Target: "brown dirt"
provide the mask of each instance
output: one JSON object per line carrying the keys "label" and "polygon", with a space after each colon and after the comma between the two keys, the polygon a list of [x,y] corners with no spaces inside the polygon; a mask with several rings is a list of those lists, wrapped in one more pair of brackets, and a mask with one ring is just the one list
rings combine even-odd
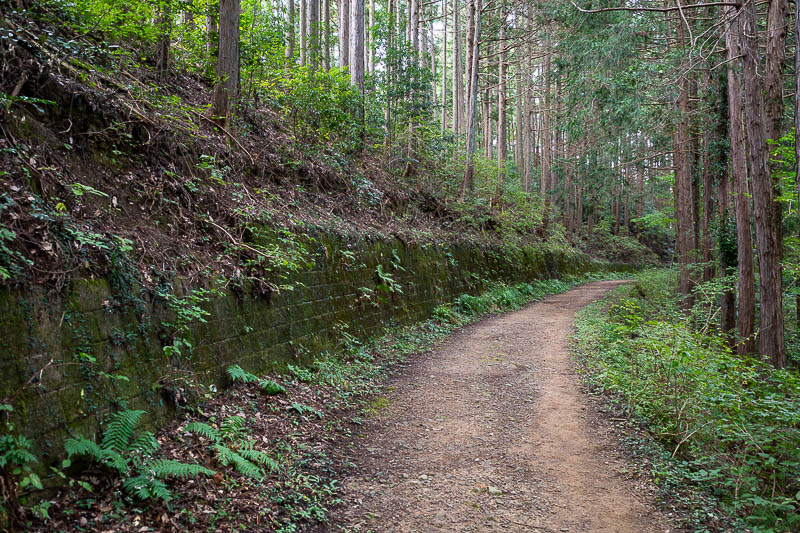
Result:
{"label": "brown dirt", "polygon": [[376,401],[376,415],[371,417],[353,451],[355,471],[344,483],[343,503],[334,521],[347,530],[407,532],[416,531],[513,531],[634,533],[670,531],[670,527],[652,504],[652,486],[624,475],[626,460],[589,399],[581,391],[569,355],[569,335],[575,312],[622,282],[593,282],[511,313],[465,328],[440,349],[415,362],[394,383],[385,401]]}

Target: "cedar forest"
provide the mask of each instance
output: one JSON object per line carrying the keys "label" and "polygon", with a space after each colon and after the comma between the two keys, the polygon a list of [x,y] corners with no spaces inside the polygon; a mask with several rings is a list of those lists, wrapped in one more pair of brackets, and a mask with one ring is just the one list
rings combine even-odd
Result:
{"label": "cedar forest", "polygon": [[[381,228],[442,243],[464,235],[514,248],[533,241],[643,268],[637,287],[578,318],[577,344],[590,387],[616,397],[626,414],[640,420],[676,465],[663,485],[697,487],[681,504],[695,528],[709,530],[798,531],[800,504],[800,145],[794,142],[800,119],[800,2],[784,0],[697,1],[609,0],[10,0],[0,5],[0,284],[10,291],[41,285],[63,290],[71,277],[106,276],[123,260],[139,285],[161,294],[164,271],[196,282],[217,277],[256,285],[262,294],[292,289],[290,278],[309,261],[304,225],[321,220],[367,233]],[[45,484],[30,441],[15,432],[14,397],[0,398],[7,431],[0,441],[1,528],[65,526],[82,496],[60,496],[60,507],[35,495]],[[151,433],[139,444],[127,442],[141,415],[121,409],[106,422],[108,428],[128,428],[124,438],[67,439],[67,461],[56,473],[75,492],[91,490],[73,463],[88,457],[141,484],[148,468],[164,479],[215,474],[208,467],[154,459],[129,464],[124,452],[135,445],[146,457],[159,447]],[[197,421],[186,427],[214,443],[222,467],[242,466],[239,474],[261,480],[281,465],[225,435],[242,418],[216,429]],[[237,367],[228,371],[232,381],[285,395],[285,382],[257,377]],[[171,485],[151,480],[125,498],[169,502]],[[286,532],[328,519],[304,514],[275,513]],[[255,222],[279,226],[277,246],[266,248],[254,237]],[[143,231],[131,213],[113,214],[135,208],[151,218]],[[221,191],[236,190],[239,204],[224,203]],[[174,340],[169,350],[192,349]],[[715,512],[734,521],[718,525]]]}

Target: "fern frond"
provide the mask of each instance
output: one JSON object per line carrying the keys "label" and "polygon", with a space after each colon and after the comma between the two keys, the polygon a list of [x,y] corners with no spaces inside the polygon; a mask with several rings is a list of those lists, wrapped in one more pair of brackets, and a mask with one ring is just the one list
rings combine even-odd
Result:
{"label": "fern frond", "polygon": [[287,390],[282,386],[272,380],[265,379],[261,379],[257,382],[260,388],[265,394],[270,395],[270,396],[280,394],[286,394]]}
{"label": "fern frond", "polygon": [[223,466],[232,465],[236,471],[247,477],[259,480],[263,479],[263,474],[260,468],[234,451],[222,445],[217,444],[212,447],[215,451],[218,459]]}
{"label": "fern frond", "polygon": [[129,466],[127,459],[123,455],[112,449],[103,449],[102,452],[103,457],[101,462],[105,465],[116,470],[121,474],[125,474],[128,470]]}
{"label": "fern frond", "polygon": [[127,449],[128,445],[141,418],[145,411],[139,410],[125,410],[115,413],[110,416],[110,420],[105,429],[103,440],[101,444],[101,448],[113,449],[119,452],[123,452]]}
{"label": "fern frond", "polygon": [[150,470],[156,478],[162,479],[171,478],[185,479],[189,477],[197,476],[202,474],[207,476],[214,475],[216,472],[197,464],[188,464],[173,460],[163,459],[157,459],[147,463],[146,468]]}
{"label": "fern frond", "polygon": [[234,440],[242,430],[245,424],[245,420],[243,416],[234,415],[227,418],[220,426],[220,434],[224,439]]}
{"label": "fern frond", "polygon": [[266,468],[271,472],[277,472],[279,469],[279,464],[271,457],[267,453],[254,449],[252,442],[248,442],[237,451],[239,455],[251,462]]}
{"label": "fern frond", "polygon": [[233,365],[228,367],[227,367],[226,371],[230,378],[235,382],[250,383],[258,381],[258,377],[253,374],[244,370],[238,365]]}
{"label": "fern frond", "polygon": [[172,499],[172,495],[162,480],[152,478],[143,474],[141,475],[132,477],[123,481],[122,486],[124,490],[140,500],[146,500],[152,498],[156,498],[168,502]]}
{"label": "fern frond", "polygon": [[197,434],[202,436],[210,440],[215,442],[219,441],[221,437],[219,433],[216,429],[209,425],[201,422],[192,422],[183,429],[188,432]]}
{"label": "fern frond", "polygon": [[64,447],[68,457],[77,456],[86,456],[98,462],[103,460],[104,458],[103,450],[93,441],[80,436],[78,439],[69,438],[65,440]]}
{"label": "fern frond", "polygon": [[140,434],[128,448],[128,451],[133,452],[139,452],[145,455],[149,455],[155,452],[160,446],[160,445],[153,433],[148,431]]}

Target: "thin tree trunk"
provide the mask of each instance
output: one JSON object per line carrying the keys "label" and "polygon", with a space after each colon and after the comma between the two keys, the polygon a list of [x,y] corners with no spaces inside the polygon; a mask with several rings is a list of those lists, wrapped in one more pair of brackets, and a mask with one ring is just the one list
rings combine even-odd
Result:
{"label": "thin tree trunk", "polygon": [[783,368],[786,364],[782,303],[781,248],[778,212],[774,205],[773,188],[768,166],[769,153],[767,143],[763,95],[763,87],[758,76],[759,59],[758,50],[758,38],[754,0],[747,0],[741,9],[741,27],[745,108],[748,150],[753,191],[754,214],[758,255],[760,297],[759,354],[769,357],[776,368]]}
{"label": "thin tree trunk", "polygon": [[[798,132],[800,132],[800,46],[797,45],[797,40],[800,39],[800,2],[795,0],[794,23],[794,32],[796,43],[795,48],[794,65],[795,69],[794,84],[795,93],[794,96],[794,116],[795,138],[796,176],[796,186],[798,194],[798,199],[800,202],[800,143],[797,139]],[[800,329],[800,292],[795,296],[796,318],[796,324],[798,329]],[[800,237],[800,208],[798,208],[798,237]],[[795,286],[800,288],[800,278],[795,278]]]}
{"label": "thin tree trunk", "polygon": [[522,75],[522,53],[518,48],[516,52],[515,87],[515,127],[514,154],[515,164],[520,180],[520,187],[525,190],[524,169],[524,105],[525,101],[523,92]]}
{"label": "thin tree trunk", "polygon": [[751,214],[749,200],[750,196],[747,179],[746,145],[742,111],[742,99],[738,58],[740,54],[740,33],[738,18],[729,24],[726,34],[728,61],[727,65],[728,83],[728,98],[735,214],[737,230],[737,280],[738,303],[737,331],[740,342],[737,346],[737,352],[742,355],[755,352],[755,297],[753,252],[751,232]]}
{"label": "thin tree trunk", "polygon": [[158,80],[162,82],[166,79],[170,66],[170,54],[172,26],[172,14],[171,3],[167,2],[159,5],[156,23],[159,33],[157,44],[156,71]]}
{"label": "thin tree trunk", "polygon": [[300,57],[300,66],[306,66],[308,61],[308,2],[313,0],[300,0],[300,28],[299,35]]}
{"label": "thin tree trunk", "polygon": [[330,71],[331,65],[331,46],[330,42],[331,40],[330,17],[331,13],[330,0],[323,0],[323,25],[324,61],[324,67],[325,71]]}
{"label": "thin tree trunk", "polygon": [[288,25],[286,38],[285,55],[287,62],[291,62],[294,55],[295,43],[295,0],[286,0],[288,16]]}
{"label": "thin tree trunk", "polygon": [[220,0],[219,49],[217,67],[217,77],[212,98],[211,114],[213,119],[225,127],[229,125],[239,86],[239,44],[240,0]]}
{"label": "thin tree trunk", "polygon": [[[729,138],[729,125],[727,79],[727,72],[724,83],[719,83],[720,87],[717,89],[718,101],[716,140],[716,161],[719,171],[719,178],[717,192],[718,204],[720,263],[721,274],[725,276],[731,275],[733,268],[734,259],[730,253],[731,247],[728,237],[731,223],[730,210],[730,190],[728,164],[729,150],[723,140]],[[736,344],[734,332],[736,327],[736,290],[726,290],[721,296],[721,308],[720,327],[727,340],[730,347],[735,349]]]}
{"label": "thin tree trunk", "polygon": [[[682,304],[686,309],[692,306],[690,269],[692,262],[692,251],[694,247],[692,183],[691,158],[689,152],[691,144],[690,135],[690,114],[689,101],[690,81],[686,72],[679,82],[679,88],[678,109],[680,116],[675,129],[673,155],[675,170],[675,191],[677,223],[676,236],[676,249],[679,265],[679,276],[678,291],[682,298]],[[677,20],[678,47],[685,47],[685,30],[682,20]]]}
{"label": "thin tree trunk", "polygon": [[461,113],[463,108],[463,90],[462,57],[463,51],[461,45],[460,12],[460,0],[453,0],[453,76],[452,99],[453,111],[452,109],[453,132],[457,137],[462,131],[462,118]]}
{"label": "thin tree trunk", "polygon": [[388,16],[388,24],[387,45],[385,65],[388,89],[387,87],[386,102],[384,110],[385,134],[385,146],[390,146],[392,134],[391,121],[391,108],[393,100],[391,92],[394,84],[394,71],[392,65],[392,60],[395,26],[395,20],[394,16],[395,6],[395,0],[388,0],[387,12]]}
{"label": "thin tree trunk", "polygon": [[373,41],[372,33],[375,23],[375,0],[369,0],[369,24],[367,32],[368,43],[368,72],[370,75],[374,74],[375,68],[375,45]]}
{"label": "thin tree trunk", "polygon": [[349,66],[350,34],[350,0],[339,0],[337,17],[338,19],[338,41],[339,49],[338,66],[342,68]]}
{"label": "thin tree trunk", "polygon": [[481,18],[482,0],[469,0],[470,22],[469,26],[471,30],[468,34],[471,38],[468,43],[470,49],[468,55],[470,59],[469,68],[469,87],[468,96],[469,102],[467,120],[467,148],[465,176],[462,191],[462,198],[472,194],[474,187],[474,162],[476,127],[478,73],[480,50],[481,24]]}
{"label": "thin tree trunk", "polygon": [[498,108],[497,131],[497,147],[498,169],[496,197],[499,198],[503,192],[505,177],[505,166],[507,157],[506,130],[506,93],[507,89],[506,84],[506,62],[505,51],[506,47],[505,36],[506,14],[502,13],[500,18],[498,68]]}
{"label": "thin tree trunk", "polygon": [[443,48],[441,69],[442,73],[441,88],[441,133],[443,136],[446,132],[447,126],[447,27],[448,17],[446,16],[447,12],[447,0],[442,0],[442,13],[443,25],[442,42]]}
{"label": "thin tree trunk", "polygon": [[319,67],[321,46],[320,45],[320,19],[319,4],[320,0],[303,0],[307,3],[306,8],[308,20],[307,25],[308,35],[306,39],[307,48],[306,55],[306,59],[308,63],[315,70]]}
{"label": "thin tree trunk", "polygon": [[543,120],[541,139],[543,159],[542,161],[540,190],[543,204],[543,219],[542,224],[546,233],[549,222],[551,173],[552,163],[551,126],[551,99],[550,95],[551,79],[551,43],[549,33],[546,38],[545,45],[544,85]]}
{"label": "thin tree trunk", "polygon": [[349,26],[350,40],[349,63],[351,78],[351,83],[359,88],[362,93],[364,89],[364,25],[365,21],[364,4],[364,0],[350,0],[350,22]]}

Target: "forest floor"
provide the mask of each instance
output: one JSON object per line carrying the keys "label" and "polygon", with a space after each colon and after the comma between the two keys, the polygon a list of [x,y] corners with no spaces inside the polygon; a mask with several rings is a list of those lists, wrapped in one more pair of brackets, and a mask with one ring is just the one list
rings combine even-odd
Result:
{"label": "forest floor", "polygon": [[332,520],[343,531],[411,532],[416,531],[510,531],[635,533],[677,531],[669,518],[658,511],[655,502],[656,488],[645,478],[636,475],[615,436],[614,421],[599,411],[600,402],[583,393],[569,353],[569,338],[575,312],[623,282],[611,281],[586,284],[523,309],[468,326],[427,357],[418,359],[388,385],[386,396],[375,399],[370,417],[350,452],[355,466],[343,484],[342,504]]}

